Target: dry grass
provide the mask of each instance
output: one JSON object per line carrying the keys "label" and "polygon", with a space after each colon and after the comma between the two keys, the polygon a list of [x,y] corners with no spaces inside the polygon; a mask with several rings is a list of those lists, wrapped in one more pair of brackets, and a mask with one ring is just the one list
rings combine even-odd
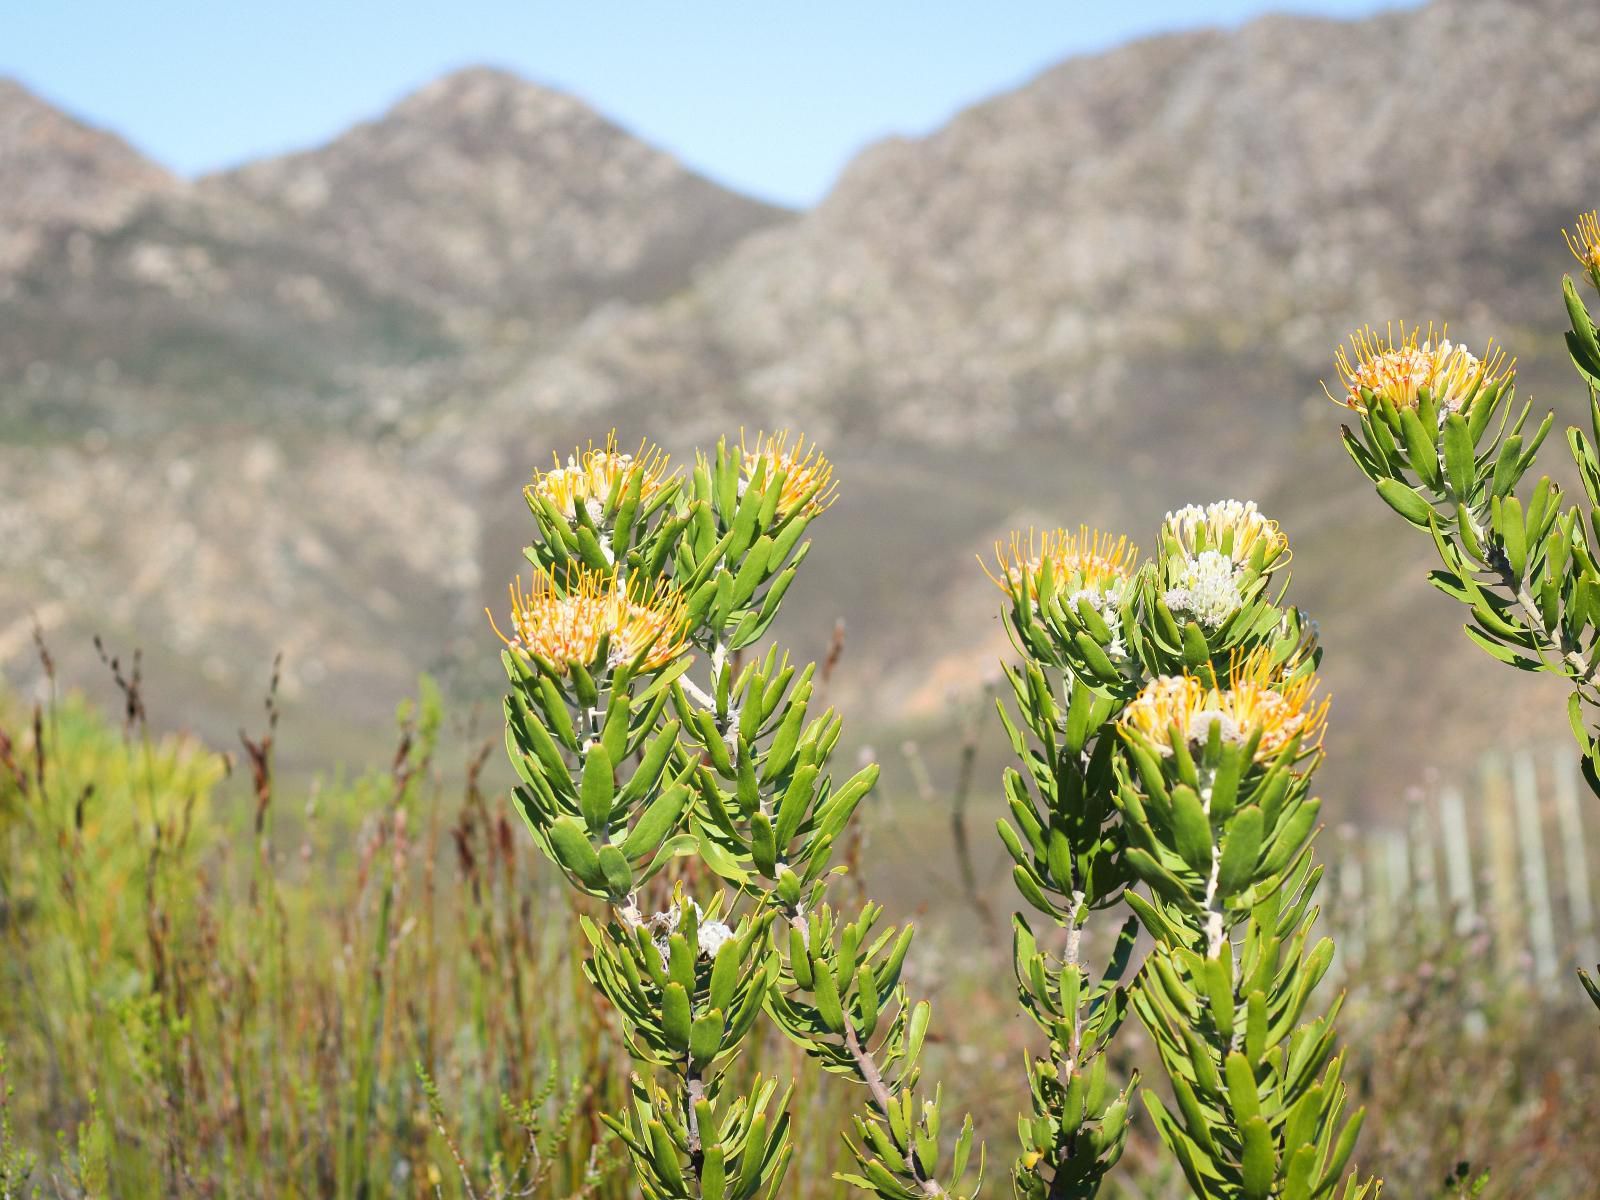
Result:
{"label": "dry grass", "polygon": [[[275,777],[276,703],[232,758],[190,740],[152,735],[136,666],[115,665],[123,699],[119,721],[72,698],[0,707],[0,1094],[0,1196],[617,1197],[633,1194],[596,1114],[618,1104],[627,1067],[610,1017],[581,976],[573,950],[574,902],[538,859],[506,801],[479,777],[494,748],[450,735],[441,755],[441,709],[431,686],[400,713],[398,741],[386,767],[346,779],[287,781]],[[1500,974],[1481,948],[1420,924],[1368,959],[1348,981],[1346,1078],[1371,1111],[1361,1157],[1400,1197],[1457,1195],[1439,1185],[1461,1158],[1495,1171],[1486,1197],[1586,1198],[1600,1172],[1600,1148],[1584,1133],[1600,1124],[1600,1034],[1579,992],[1546,1000]],[[972,762],[955,744],[864,817],[865,837],[849,853],[863,859],[869,887],[923,928],[909,966],[938,1009],[929,1076],[942,1078],[953,1105],[973,1109],[990,1141],[991,1195],[1003,1194],[1028,1032],[1011,999],[1004,941],[989,925],[1010,906],[1004,879],[992,878],[985,762],[954,826],[941,784]],[[800,1148],[785,1194],[833,1197],[839,1129],[855,1096],[843,1082],[816,1077],[786,1045],[765,1039],[751,1059],[798,1079]],[[1184,1194],[1141,1121],[1111,1195],[1166,1199]],[[1119,1052],[1127,1067],[1149,1056],[1141,1032],[1129,1025]]]}

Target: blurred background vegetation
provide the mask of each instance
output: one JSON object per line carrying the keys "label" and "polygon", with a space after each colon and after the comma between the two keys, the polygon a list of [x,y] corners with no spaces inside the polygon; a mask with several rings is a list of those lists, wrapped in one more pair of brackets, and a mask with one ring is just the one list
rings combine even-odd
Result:
{"label": "blurred background vegetation", "polygon": [[[0,709],[0,1028],[6,1088],[0,1174],[9,1195],[80,1196],[628,1196],[626,1170],[596,1114],[620,1103],[628,1062],[618,1053],[613,1019],[581,976],[572,936],[579,904],[536,854],[503,792],[482,774],[497,744],[467,719],[446,714],[430,680],[399,711],[393,754],[369,771],[279,777],[275,696],[230,750],[155,732],[137,665],[113,660],[121,706],[99,711],[69,689],[35,705],[9,698]],[[1527,917],[1497,921],[1492,905],[1509,893],[1524,915],[1553,904],[1564,940],[1570,932],[1561,847],[1551,844],[1547,876],[1502,875],[1479,844],[1466,908],[1451,892],[1449,853],[1419,819],[1405,856],[1349,830],[1323,837],[1333,872],[1324,911],[1342,946],[1337,988],[1347,990],[1348,1080],[1372,1110],[1360,1156],[1400,1196],[1457,1196],[1444,1182],[1461,1159],[1495,1174],[1486,1196],[1586,1197],[1600,1169],[1600,1098],[1587,1083],[1600,1068],[1600,1042],[1571,975],[1541,979]],[[1004,876],[991,843],[987,797],[933,784],[989,771],[973,743],[953,743],[940,763],[907,742],[848,851],[857,883],[888,902],[891,918],[923,918],[908,970],[942,1014],[931,1067],[958,1105],[974,1110],[999,1161],[1009,1156],[1027,1028],[1009,996]],[[848,1104],[778,1037],[759,1048],[767,1070],[797,1077],[800,1154],[784,1194],[829,1197]],[[1154,1198],[1184,1195],[1147,1128],[1137,1127],[1113,1195]],[[1150,1054],[1141,1030],[1129,1025],[1124,1066]],[[1347,895],[1352,869],[1365,900]],[[1410,797],[1418,815],[1438,807]]]}

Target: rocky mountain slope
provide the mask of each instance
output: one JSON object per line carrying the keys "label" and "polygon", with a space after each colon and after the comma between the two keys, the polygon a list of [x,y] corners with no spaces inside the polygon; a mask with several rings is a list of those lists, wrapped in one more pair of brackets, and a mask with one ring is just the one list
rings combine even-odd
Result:
{"label": "rocky mountain slope", "polygon": [[[42,105],[13,84],[0,94],[0,194],[13,179],[51,178],[35,162],[54,144],[61,159],[53,175],[104,178],[105,201],[67,205],[37,228],[0,282],[0,416],[48,437],[93,426],[137,436],[210,425],[379,429],[413,406],[451,395],[447,380],[470,377],[538,350],[596,307],[657,297],[685,287],[694,268],[756,228],[787,220],[787,213],[716,187],[564,95],[500,73],[473,69],[440,80],[327,146],[184,185],[136,190],[128,180],[163,174],[108,137],[58,115],[53,126],[30,115]],[[14,153],[5,129],[39,129]]]}
{"label": "rocky mountain slope", "polygon": [[177,180],[113,135],[89,127],[60,112],[13,81],[0,79],[0,164],[4,164],[6,187],[0,190],[0,280],[30,257],[45,231],[60,226],[102,229],[113,226],[142,201],[180,186]]}
{"label": "rocky mountain slope", "polygon": [[[515,487],[532,463],[614,425],[680,450],[721,429],[796,423],[828,444],[845,487],[795,595],[787,636],[810,648],[841,615],[852,630],[838,697],[872,725],[936,722],[950,695],[975,688],[1000,646],[990,593],[972,558],[1011,524],[1090,521],[1146,537],[1163,511],[1192,499],[1253,494],[1296,540],[1296,592],[1322,619],[1336,704],[1333,788],[1388,797],[1481,726],[1454,718],[1464,696],[1492,694],[1514,728],[1552,697],[1534,684],[1514,689],[1455,632],[1455,612],[1419,582],[1428,557],[1340,462],[1337,410],[1316,387],[1339,337],[1364,320],[1449,318],[1456,334],[1510,340],[1540,398],[1578,414],[1559,351],[1560,224],[1600,200],[1600,79],[1585,48],[1600,42],[1600,10],[1582,0],[1436,0],[1424,7],[1349,23],[1271,17],[1230,33],[1175,34],[1070,62],[962,114],[932,136],[870,147],[817,209],[796,218],[714,188],[569,99],[488,70],[450,76],[326,147],[187,185],[165,184],[114,217],[62,216],[0,283],[1,556],[25,565],[0,579],[0,659],[24,663],[30,607],[68,643],[93,626],[142,642],[201,713],[225,713],[277,643],[291,645],[290,685],[332,699],[354,728],[381,716],[418,666],[459,664],[463,693],[493,687],[476,613],[516,564],[524,517]],[[0,181],[12,172],[6,96],[0,91]]]}
{"label": "rocky mountain slope", "polygon": [[473,68],[442,79],[402,101],[380,120],[363,124],[319,150],[252,164],[202,182],[202,193],[229,208],[254,206],[292,221],[302,237],[385,290],[443,314],[447,328],[463,340],[504,339],[525,352],[604,302],[650,302],[681,288],[692,270],[752,230],[781,221],[786,213],[734,194],[689,172],[671,157],[629,135],[571,96],[533,86],[505,72]]}

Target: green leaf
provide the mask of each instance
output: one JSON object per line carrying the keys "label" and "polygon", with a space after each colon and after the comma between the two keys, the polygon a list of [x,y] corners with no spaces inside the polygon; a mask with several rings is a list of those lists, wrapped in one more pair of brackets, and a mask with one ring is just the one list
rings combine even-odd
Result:
{"label": "green leaf", "polygon": [[598,860],[605,883],[607,895],[614,901],[624,901],[633,890],[633,881],[631,868],[627,856],[617,846],[607,845],[600,848],[598,855]]}
{"label": "green leaf", "polygon": [[1186,907],[1193,909],[1195,905],[1187,887],[1175,874],[1160,864],[1154,856],[1140,848],[1131,848],[1126,852],[1125,860],[1135,873],[1155,891],[1166,899],[1184,902]]}
{"label": "green leaf", "polygon": [[691,1064],[697,1068],[704,1067],[714,1059],[721,1047],[721,1042],[725,1029],[723,1014],[719,1009],[714,1008],[692,1022],[689,1044]]}
{"label": "green leaf", "polygon": [[857,973],[856,982],[859,1010],[859,1030],[863,1043],[870,1039],[876,1028],[879,1013],[878,987],[870,964],[864,962]]}
{"label": "green leaf", "polygon": [[1260,807],[1252,804],[1240,809],[1230,823],[1224,838],[1218,876],[1218,892],[1225,897],[1240,891],[1251,882],[1255,872],[1263,834],[1263,815]]}
{"label": "green leaf", "polygon": [[1064,737],[1066,749],[1073,754],[1081,754],[1086,745],[1090,729],[1094,697],[1088,685],[1080,678],[1074,677],[1066,720]]}
{"label": "green leaf", "polygon": [[668,788],[649,805],[630,830],[621,846],[622,853],[630,859],[651,853],[675,830],[686,806],[689,794],[687,787],[675,783]]}
{"label": "green leaf", "polygon": [[1381,498],[1402,517],[1416,527],[1426,529],[1433,514],[1432,507],[1415,491],[1397,479],[1386,478],[1377,481],[1376,488]]}
{"label": "green leaf", "polygon": [[1528,553],[1527,532],[1521,504],[1515,496],[1506,496],[1496,510],[1495,529],[1500,537],[1511,569],[1515,577],[1520,580],[1525,573]]}
{"label": "green leaf", "polygon": [[1452,412],[1446,416],[1443,434],[1443,446],[1446,472],[1452,496],[1458,503],[1471,503],[1476,474],[1474,450],[1466,420],[1460,413]]}
{"label": "green leaf", "polygon": [[602,743],[594,742],[586,752],[581,780],[580,803],[585,822],[592,834],[604,837],[608,830],[615,791],[612,758]]}
{"label": "green leaf", "polygon": [[750,817],[751,850],[754,863],[762,875],[770,879],[776,876],[776,846],[771,822],[766,814],[758,811]]}
{"label": "green leaf", "polygon": [[1235,1051],[1229,1053],[1224,1063],[1224,1072],[1230,1106],[1237,1121],[1242,1125],[1246,1125],[1253,1119],[1260,1119],[1260,1097],[1251,1065],[1242,1053]]}
{"label": "green leaf", "polygon": [[1597,339],[1596,327],[1577,291],[1576,287],[1570,277],[1563,277],[1563,298],[1568,311],[1574,337],[1573,356],[1580,369],[1591,375],[1600,375],[1600,339]]}
{"label": "green leaf", "polygon": [[687,1195],[686,1186],[676,1148],[672,1142],[663,1124],[657,1120],[651,1120],[648,1125],[651,1145],[651,1162],[657,1173],[672,1189],[671,1195]]}
{"label": "green leaf", "polygon": [[662,1030],[669,1047],[680,1054],[688,1051],[691,1033],[691,1016],[690,1003],[687,992],[678,981],[668,981],[663,990],[661,1020]]}
{"label": "green leaf", "polygon": [[1410,465],[1429,488],[1437,490],[1442,480],[1436,450],[1432,436],[1424,428],[1416,411],[1408,408],[1400,410],[1400,423]]}
{"label": "green leaf", "polygon": [[845,1029],[845,1018],[832,972],[824,963],[813,961],[814,980],[812,991],[818,1012],[825,1026],[834,1034],[842,1034]]}
{"label": "green leaf", "polygon": [[1242,1140],[1241,1183],[1243,1200],[1268,1200],[1275,1180],[1277,1165],[1270,1131],[1264,1118],[1258,1115],[1245,1121],[1241,1127]]}
{"label": "green leaf", "polygon": [[1073,637],[1073,644],[1087,667],[1096,677],[1107,680],[1114,680],[1119,677],[1116,668],[1104,650],[1087,632],[1080,631]]}
{"label": "green leaf", "polygon": [[598,856],[583,828],[574,817],[567,815],[556,819],[550,826],[548,835],[550,846],[558,864],[580,880],[585,887],[596,890],[604,889],[606,881]]}
{"label": "green leaf", "polygon": [[1199,872],[1209,872],[1213,850],[1212,834],[1208,817],[1198,796],[1191,788],[1180,786],[1172,791],[1172,815],[1175,847],[1188,866]]}
{"label": "green leaf", "polygon": [[1235,1014],[1231,960],[1231,953],[1228,943],[1224,942],[1223,954],[1228,956],[1202,960],[1201,977],[1214,1021],[1220,1034],[1225,1038],[1232,1038],[1234,1032]]}

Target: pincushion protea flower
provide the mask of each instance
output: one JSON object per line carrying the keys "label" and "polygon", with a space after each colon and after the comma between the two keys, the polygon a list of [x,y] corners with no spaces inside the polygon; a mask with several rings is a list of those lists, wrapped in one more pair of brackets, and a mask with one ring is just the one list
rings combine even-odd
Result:
{"label": "pincushion protea flower", "polygon": [[1563,236],[1570,251],[1583,267],[1596,287],[1600,289],[1600,213],[1592,211],[1579,215],[1576,221],[1576,232],[1563,231]]}
{"label": "pincushion protea flower", "polygon": [[591,445],[586,451],[574,451],[563,465],[557,455],[553,469],[544,472],[536,471],[527,490],[547,500],[565,516],[575,517],[580,506],[587,508],[592,518],[598,519],[602,507],[619,483],[626,486],[636,474],[641,477],[640,502],[646,501],[661,488],[668,464],[668,456],[647,441],[642,441],[638,451],[632,454],[617,451],[617,431],[611,430],[602,448]]}
{"label": "pincushion protea flower", "polygon": [[1284,555],[1288,548],[1288,540],[1277,524],[1261,513],[1255,502],[1232,499],[1201,506],[1193,504],[1167,514],[1163,524],[1163,534],[1173,539],[1186,557],[1193,559],[1207,551],[1216,551],[1237,564],[1250,564],[1258,546],[1262,548],[1263,565],[1270,565]]}
{"label": "pincushion protea flower", "polygon": [[579,567],[569,572],[562,587],[549,571],[535,571],[530,588],[524,593],[520,577],[510,586],[512,637],[496,632],[507,645],[544,659],[563,670],[572,662],[590,666],[599,654],[602,640],[607,638],[607,666],[631,664],[643,653],[642,670],[655,670],[674,660],[687,649],[685,606],[682,596],[664,579],[645,589],[632,588],[619,577]]}
{"label": "pincushion protea flower", "polygon": [[1344,395],[1336,396],[1323,385],[1330,398],[1356,411],[1367,411],[1367,395],[1387,399],[1399,409],[1418,407],[1420,389],[1428,388],[1441,414],[1459,410],[1478,389],[1507,375],[1515,365],[1491,342],[1483,359],[1447,339],[1447,327],[1440,328],[1436,345],[1433,327],[1429,325],[1425,338],[1419,326],[1407,332],[1403,321],[1397,337],[1391,325],[1382,335],[1368,326],[1351,334],[1349,352],[1343,346],[1336,351],[1336,365]]}
{"label": "pincushion protea flower", "polygon": [[1138,551],[1125,536],[1116,536],[1084,526],[1075,532],[1060,528],[1040,535],[1030,529],[1025,539],[1021,532],[1013,532],[1008,545],[996,542],[995,550],[998,574],[982,564],[989,578],[1010,595],[1023,588],[1029,596],[1038,597],[1044,571],[1048,564],[1052,590],[1067,593],[1074,601],[1084,595],[1098,609],[1108,600],[1117,601],[1138,563]]}
{"label": "pincushion protea flower", "polygon": [[765,483],[769,483],[779,472],[784,475],[776,510],[780,516],[788,516],[802,505],[813,515],[828,508],[836,497],[836,486],[832,482],[832,464],[814,444],[807,448],[805,435],[799,435],[791,449],[787,430],[770,435],[758,433],[752,443],[747,443],[741,430],[740,446],[742,483],[748,485],[761,469]]}
{"label": "pincushion protea flower", "polygon": [[1262,731],[1254,761],[1265,762],[1275,757],[1292,739],[1298,738],[1302,752],[1318,749],[1325,729],[1328,701],[1312,699],[1318,681],[1308,672],[1288,681],[1265,653],[1258,652],[1235,664],[1226,689],[1191,675],[1157,677],[1148,684],[1123,712],[1118,724],[1165,754],[1170,754],[1173,731],[1187,743],[1203,744],[1218,725],[1223,743],[1243,744],[1258,730]]}

